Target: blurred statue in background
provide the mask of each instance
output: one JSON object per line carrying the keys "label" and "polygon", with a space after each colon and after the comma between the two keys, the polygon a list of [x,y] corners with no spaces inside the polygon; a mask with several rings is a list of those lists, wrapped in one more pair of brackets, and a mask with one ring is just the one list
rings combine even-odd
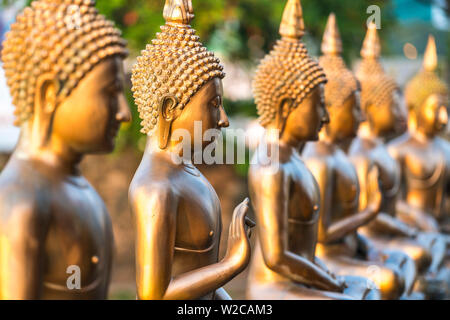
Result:
{"label": "blurred statue in background", "polygon": [[[446,127],[448,120],[447,112],[449,95],[448,85],[436,75],[438,61],[435,40],[430,36],[424,57],[423,68],[407,85],[405,91],[405,96],[409,114],[409,131],[388,144],[388,151],[397,162],[401,170],[399,197],[396,208],[398,218],[411,226],[427,233],[422,235],[422,242],[430,248],[435,248],[436,252],[444,252],[449,247],[450,239],[448,234],[450,230],[449,204],[450,162],[450,143],[438,136]],[[439,272],[437,280],[441,279],[447,282],[447,290],[443,294],[450,295],[448,290],[450,279],[449,270],[444,268],[436,270],[441,266],[434,257],[433,266],[433,273]],[[440,231],[447,234],[436,237]]]}
{"label": "blurred statue in background", "polygon": [[[379,293],[369,288],[375,285],[366,278],[350,277],[336,277],[316,256],[316,248],[319,218],[320,193],[314,178],[301,159],[299,151],[307,141],[318,139],[318,133],[324,124],[330,122],[323,101],[323,84],[327,82],[325,75],[318,63],[309,56],[307,49],[301,40],[304,33],[304,25],[300,0],[288,0],[280,27],[281,40],[277,42],[272,52],[265,57],[257,70],[254,82],[254,93],[261,124],[267,129],[265,137],[256,150],[249,172],[249,183],[250,193],[257,219],[258,237],[248,280],[247,299],[379,299]],[[267,150],[279,150],[279,157],[271,155],[267,159]]]}
{"label": "blurred statue in background", "polygon": [[389,151],[396,160],[402,169],[401,200],[398,206],[398,213],[403,221],[422,230],[435,232],[444,231],[449,232],[449,214],[447,205],[449,193],[450,153],[450,146],[448,142],[442,139],[437,135],[447,126],[448,116],[447,112],[448,102],[448,88],[445,82],[439,78],[436,72],[438,62],[434,38],[430,36],[424,58],[423,68],[407,85],[405,92],[406,101],[409,112],[409,131],[389,144]]}
{"label": "blurred statue in background", "polygon": [[[20,142],[0,176],[0,299],[106,299],[111,275],[113,248],[113,237],[110,217],[101,198],[81,174],[78,166],[84,154],[110,152],[114,147],[114,139],[121,122],[130,120],[130,113],[123,92],[124,73],[122,60],[127,56],[126,44],[111,22],[99,15],[95,7],[95,1],[36,0],[20,14],[7,35],[2,52],[5,73],[16,110],[17,124],[21,126]],[[67,24],[75,8],[79,15],[76,26]]]}
{"label": "blurred statue in background", "polygon": [[437,271],[442,263],[445,253],[445,243],[434,235],[426,235],[418,232],[417,228],[409,226],[396,217],[396,202],[400,188],[400,168],[396,161],[389,155],[385,141],[399,132],[404,131],[405,120],[401,108],[399,89],[393,79],[386,74],[379,60],[381,48],[375,25],[370,25],[363,46],[361,53],[363,60],[357,72],[357,76],[361,83],[362,88],[361,99],[362,108],[366,118],[365,126],[359,132],[359,137],[355,139],[349,151],[351,157],[357,169],[361,188],[360,197],[360,207],[365,208],[371,195],[367,180],[370,168],[374,166],[377,168],[378,178],[382,195],[382,204],[381,209],[375,220],[359,229],[361,233],[370,238],[377,249],[390,248],[403,251],[415,261],[419,274]]}
{"label": "blurred statue in background", "polygon": [[[193,141],[201,138],[201,152],[206,146],[202,138],[206,130],[223,128],[229,125],[223,106],[222,80],[225,75],[218,59],[204,47],[189,24],[194,17],[191,0],[166,0],[164,11],[165,24],[152,42],[143,52],[134,68],[132,77],[134,97],[142,119],[142,132],[148,135],[145,153],[130,187],[129,198],[135,222],[136,242],[136,273],[137,295],[139,299],[230,299],[222,287],[247,267],[250,257],[249,228],[254,225],[247,217],[248,199],[241,203],[235,210],[230,227],[227,252],[223,260],[218,261],[219,247],[222,226],[220,202],[213,187],[192,163],[193,153],[185,154],[182,150],[193,150],[199,141]],[[196,136],[196,124],[200,124],[200,137]],[[179,134],[182,131],[188,134],[181,140]]]}
{"label": "blurred statue in background", "polygon": [[383,299],[395,299],[401,296],[405,288],[411,290],[416,276],[414,262],[401,252],[382,252],[375,247],[371,241],[358,233],[358,229],[376,218],[380,209],[381,199],[377,176],[377,168],[370,168],[365,175],[369,196],[363,207],[359,202],[360,189],[357,172],[341,146],[355,137],[361,120],[360,101],[360,88],[356,77],[349,71],[340,55],[342,51],[342,45],[334,14],[329,17],[322,44],[322,55],[319,61],[326,74],[328,82],[325,86],[325,102],[330,114],[330,123],[326,125],[320,133],[320,142],[307,144],[303,153],[306,163],[318,182],[321,198],[317,255],[322,258],[332,271],[340,275],[348,273],[356,275],[369,277],[377,284]]}

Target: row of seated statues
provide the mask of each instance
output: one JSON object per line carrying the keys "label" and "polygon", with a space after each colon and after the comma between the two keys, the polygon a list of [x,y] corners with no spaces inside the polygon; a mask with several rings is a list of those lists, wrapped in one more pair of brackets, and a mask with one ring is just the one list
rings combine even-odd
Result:
{"label": "row of seated statues", "polygon": [[[146,149],[128,192],[135,229],[137,299],[231,299],[223,286],[248,267],[247,299],[420,299],[447,296],[450,279],[448,259],[450,223],[449,219],[450,145],[440,134],[447,125],[448,85],[438,77],[436,44],[430,35],[422,68],[406,87],[407,122],[401,90],[380,64],[381,47],[375,24],[369,25],[361,52],[362,61],[354,75],[341,57],[343,49],[335,15],[331,14],[326,24],[319,61],[312,58],[302,40],[305,28],[300,0],[287,0],[280,27],[281,36],[270,53],[261,61],[254,78],[254,96],[260,122],[267,133],[255,152],[248,178],[250,197],[237,206],[232,215],[225,257],[219,260],[219,244],[222,227],[220,201],[211,184],[190,161],[173,162],[174,155],[190,160],[191,154],[182,154],[181,144],[188,143],[171,134],[181,128],[195,136],[195,122],[201,122],[203,131],[230,126],[224,107],[222,81],[225,74],[218,58],[204,47],[190,23],[194,17],[192,0],[166,0],[163,15],[166,23],[137,59],[132,74],[133,93],[141,120],[142,133],[148,135]],[[0,299],[106,299],[111,276],[114,241],[111,220],[103,201],[79,171],[79,164],[85,154],[112,152],[120,123],[130,121],[131,115],[123,92],[125,80],[123,61],[129,53],[119,31],[95,9],[95,0],[35,0],[18,16],[4,42],[1,57],[21,133],[19,143],[0,175]],[[67,287],[68,266],[80,266],[82,287],[74,290]],[[81,25],[70,29],[64,21],[69,5],[79,7]],[[274,144],[280,154],[268,163],[259,161]],[[255,226],[256,246],[250,247],[250,233]],[[246,216],[252,206],[257,224]]]}

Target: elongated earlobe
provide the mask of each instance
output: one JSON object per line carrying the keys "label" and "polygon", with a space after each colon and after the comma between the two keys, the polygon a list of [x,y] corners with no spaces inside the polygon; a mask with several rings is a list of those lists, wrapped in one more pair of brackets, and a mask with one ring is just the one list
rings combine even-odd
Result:
{"label": "elongated earlobe", "polygon": [[36,86],[36,91],[34,107],[33,126],[33,144],[37,147],[42,147],[47,143],[51,134],[54,115],[57,107],[57,97],[60,87],[59,82],[50,74],[44,74],[39,77]]}
{"label": "elongated earlobe", "polygon": [[289,114],[290,104],[291,106],[291,100],[287,98],[283,99],[281,99],[280,104],[279,104],[276,116],[276,124],[277,128],[280,132],[280,137],[283,132],[285,128],[287,118]]}
{"label": "elongated earlobe", "polygon": [[171,134],[172,124],[175,118],[175,109],[178,103],[175,96],[165,96],[161,101],[159,108],[159,149],[163,149],[167,148]]}

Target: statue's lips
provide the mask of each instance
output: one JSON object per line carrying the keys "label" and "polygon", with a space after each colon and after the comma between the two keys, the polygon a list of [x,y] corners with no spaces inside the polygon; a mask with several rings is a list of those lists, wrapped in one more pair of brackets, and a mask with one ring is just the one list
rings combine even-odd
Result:
{"label": "statue's lips", "polygon": [[321,122],[318,128],[318,132],[320,132],[323,128],[325,125],[325,123],[323,122]]}

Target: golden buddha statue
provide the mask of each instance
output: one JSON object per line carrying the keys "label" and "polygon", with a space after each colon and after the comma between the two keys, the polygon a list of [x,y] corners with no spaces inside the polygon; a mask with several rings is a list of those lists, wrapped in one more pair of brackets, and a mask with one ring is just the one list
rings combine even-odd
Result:
{"label": "golden buddha statue", "polygon": [[[112,151],[116,134],[121,122],[130,120],[130,113],[122,90],[124,81],[123,60],[127,54],[126,44],[112,24],[96,11],[95,1],[65,0],[39,0],[34,2],[18,16],[3,44],[2,57],[7,80],[16,110],[17,124],[21,126],[20,141],[0,177],[0,299],[106,299],[111,275],[113,248],[113,233],[109,215],[101,198],[81,174],[78,165],[82,158],[86,154]],[[66,23],[75,7],[80,18],[75,27]]]}
{"label": "golden buddha statue", "polygon": [[410,127],[409,131],[389,144],[389,152],[397,161],[401,168],[401,198],[397,205],[398,216],[405,222],[424,231],[439,232],[447,219],[449,214],[445,210],[448,199],[448,176],[450,169],[450,144],[437,135],[447,126],[448,116],[447,112],[448,102],[448,88],[445,82],[438,77],[436,70],[438,62],[434,38],[430,36],[424,58],[423,69],[406,85],[405,96],[409,114],[409,121]]}
{"label": "golden buddha statue", "polygon": [[[316,256],[320,195],[316,181],[301,159],[299,151],[306,141],[317,140],[320,129],[324,123],[329,123],[328,115],[323,102],[323,85],[326,81],[325,74],[317,62],[310,57],[306,48],[301,39],[304,33],[304,25],[300,0],[288,0],[280,27],[281,36],[271,53],[264,58],[257,70],[254,82],[254,94],[260,122],[266,129],[266,135],[256,150],[249,172],[249,189],[258,224],[258,237],[248,280],[247,295],[248,299],[379,299],[377,290],[372,290],[368,284],[374,285],[368,279],[356,277],[336,277]],[[266,150],[278,150],[279,157],[271,155],[268,160]]]}
{"label": "golden buddha statue", "polygon": [[424,240],[436,236],[419,233],[417,229],[410,226],[396,218],[396,201],[400,188],[400,168],[394,159],[389,155],[385,141],[403,130],[404,122],[399,90],[394,80],[385,73],[379,60],[381,48],[375,25],[370,25],[361,52],[363,59],[356,74],[361,84],[361,105],[366,119],[365,126],[359,131],[359,135],[353,142],[350,148],[349,153],[357,169],[360,183],[360,208],[367,206],[367,200],[370,196],[366,181],[371,167],[376,166],[382,197],[381,211],[373,221],[359,229],[360,233],[368,237],[378,249],[389,248],[403,251],[415,261],[418,271],[421,275],[427,271],[436,272],[443,261],[445,250],[445,244],[437,239],[432,241]]}
{"label": "golden buddha statue", "polygon": [[[405,96],[409,114],[408,124],[409,128],[408,132],[389,143],[388,148],[389,153],[397,162],[401,170],[399,197],[396,204],[397,217],[409,225],[427,233],[421,239],[423,243],[437,252],[441,251],[448,259],[448,249],[450,242],[448,231],[449,214],[447,210],[448,200],[448,176],[450,172],[450,143],[438,135],[446,128],[448,117],[447,111],[448,103],[448,88],[445,82],[439,78],[436,72],[438,61],[434,38],[430,36],[424,58],[423,69],[406,85]],[[440,286],[438,295],[449,295],[449,269],[441,266],[434,257],[433,265],[436,281],[447,282],[446,286]],[[448,234],[438,233],[442,231]]]}
{"label": "golden buddha statue", "polygon": [[358,228],[365,225],[377,217],[381,203],[381,196],[376,175],[376,168],[372,168],[367,176],[367,187],[370,192],[365,207],[361,208],[359,204],[359,184],[357,172],[341,145],[355,137],[361,120],[358,82],[354,75],[349,71],[340,55],[342,46],[334,14],[329,17],[322,45],[322,55],[319,61],[329,81],[325,86],[325,102],[330,114],[330,123],[323,128],[318,142],[307,144],[303,152],[306,163],[318,182],[321,197],[317,253],[331,269],[339,275],[347,273],[371,278],[377,285],[383,299],[396,299],[402,295],[405,288],[411,290],[416,276],[414,262],[401,252],[382,252],[375,247],[370,240],[358,233]]}
{"label": "golden buddha statue", "polygon": [[[201,138],[206,130],[227,127],[229,123],[222,104],[223,100],[222,80],[225,75],[219,60],[203,46],[190,23],[194,16],[191,0],[166,0],[164,11],[165,24],[152,42],[142,53],[133,69],[132,79],[134,96],[142,121],[142,132],[148,135],[145,154],[130,186],[129,198],[135,222],[136,242],[136,279],[138,299],[229,299],[230,297],[222,287],[246,267],[250,259],[249,228],[254,225],[246,216],[248,200],[243,201],[235,210],[230,226],[227,251],[225,257],[219,261],[218,257],[221,232],[221,212],[219,199],[213,187],[192,163],[193,153],[186,154],[179,146],[195,145],[196,141],[179,140],[175,133],[183,130],[195,138],[195,123],[201,123]],[[179,155],[184,161],[174,161]],[[202,150],[207,146],[202,140]]]}

